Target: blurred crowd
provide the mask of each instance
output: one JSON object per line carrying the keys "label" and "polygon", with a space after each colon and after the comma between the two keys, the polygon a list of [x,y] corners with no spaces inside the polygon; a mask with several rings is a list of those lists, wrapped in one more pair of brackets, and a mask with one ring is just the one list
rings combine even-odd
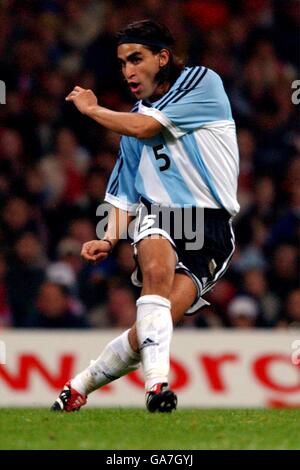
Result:
{"label": "blurred crowd", "polygon": [[226,274],[206,298],[212,305],[186,320],[182,327],[228,327],[243,328],[264,327],[283,328],[300,326],[299,246],[300,224],[300,154],[299,107],[292,103],[292,82],[299,77],[299,44],[300,6],[297,0],[141,0],[137,1],[115,0],[2,0],[0,8],[0,79],[6,83],[6,104],[0,106],[0,326],[66,328],[127,327],[135,320],[135,302],[140,292],[131,284],[130,275],[135,266],[130,243],[122,240],[109,259],[99,265],[88,265],[80,258],[81,244],[94,238],[97,222],[96,209],[103,201],[108,178],[116,161],[119,137],[84,117],[63,99],[74,85],[95,90],[100,103],[113,109],[129,111],[133,103],[121,77],[116,58],[115,32],[129,22],[150,17],[166,23],[177,38],[176,53],[190,65],[202,64],[213,69],[221,75],[230,98],[237,127],[240,155],[239,199],[241,211],[235,222],[236,250],[232,263]]}

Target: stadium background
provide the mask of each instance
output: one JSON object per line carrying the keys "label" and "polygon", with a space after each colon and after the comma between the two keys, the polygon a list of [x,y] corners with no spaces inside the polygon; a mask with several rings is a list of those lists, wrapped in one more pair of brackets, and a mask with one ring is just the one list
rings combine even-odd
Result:
{"label": "stadium background", "polygon": [[[238,330],[252,332],[247,344],[254,344],[262,329],[274,332],[273,351],[277,343],[276,334],[295,339],[300,325],[299,251],[300,189],[300,155],[299,108],[292,101],[292,82],[299,77],[299,33],[300,13],[298,0],[252,0],[229,1],[219,0],[177,0],[103,1],[83,0],[6,1],[0,5],[0,79],[6,83],[6,105],[0,105],[0,312],[1,337],[11,338],[13,349],[20,345],[19,338],[30,338],[30,349],[34,349],[34,337],[25,335],[23,328],[35,329],[38,343],[38,331],[53,331],[69,329],[67,343],[72,336],[71,328],[84,329],[86,334],[94,328],[102,329],[99,338],[112,328],[126,328],[134,322],[138,292],[130,283],[130,274],[133,268],[132,250],[129,242],[122,242],[107,261],[97,266],[87,266],[80,257],[81,244],[95,237],[96,209],[103,200],[107,180],[116,160],[119,137],[89,120],[63,99],[74,85],[94,89],[101,104],[116,110],[130,111],[133,103],[120,75],[115,55],[115,31],[130,21],[151,17],[165,22],[178,39],[176,52],[191,65],[202,64],[220,73],[229,96],[238,130],[240,157],[239,200],[242,209],[236,220],[236,251],[228,272],[207,298],[213,305],[190,318],[177,330],[183,334],[216,331],[224,337]],[[284,385],[282,391],[296,392],[299,401],[300,386]],[[285,359],[291,354],[289,338],[284,344]],[[236,336],[232,343],[237,348],[243,336]],[[95,342],[94,352],[102,348]],[[49,353],[45,359],[51,368]],[[0,366],[3,378],[6,366]],[[287,384],[291,378],[287,373]]]}

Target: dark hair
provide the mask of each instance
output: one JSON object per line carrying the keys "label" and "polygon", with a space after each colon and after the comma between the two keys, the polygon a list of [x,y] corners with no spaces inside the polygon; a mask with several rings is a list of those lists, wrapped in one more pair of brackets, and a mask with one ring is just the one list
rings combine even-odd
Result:
{"label": "dark hair", "polygon": [[[159,53],[161,49],[165,48],[169,50],[170,55],[168,63],[162,67],[156,76],[156,81],[159,83],[167,82],[174,83],[180,74],[184,66],[183,62],[181,60],[174,56],[173,47],[175,43],[174,37],[166,26],[151,19],[144,19],[146,20],[136,21],[131,23],[117,33],[117,38],[118,44],[125,42],[123,38],[130,37],[148,42],[143,45],[155,54]],[[161,43],[161,46],[151,44],[152,40],[155,43]]]}

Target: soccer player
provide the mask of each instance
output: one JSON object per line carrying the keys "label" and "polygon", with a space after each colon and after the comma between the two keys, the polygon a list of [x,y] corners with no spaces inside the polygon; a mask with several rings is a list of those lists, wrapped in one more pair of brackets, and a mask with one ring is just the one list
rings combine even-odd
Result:
{"label": "soccer player", "polygon": [[[74,103],[78,110],[103,126],[122,135],[119,156],[107,188],[106,200],[113,206],[105,235],[102,240],[94,240],[84,244],[81,255],[89,262],[99,262],[108,256],[118,241],[119,235],[137,214],[134,244],[138,267],[133,276],[133,282],[142,284],[141,296],[137,301],[137,316],[135,325],[107,345],[97,360],[67,383],[51,409],[73,411],[85,404],[89,393],[135,369],[142,363],[145,378],[146,406],[149,411],[167,412],[176,408],[177,396],[168,386],[169,356],[173,325],[183,318],[186,312],[192,313],[207,303],[202,297],[225,272],[234,250],[234,238],[231,221],[240,209],[236,198],[238,171],[238,152],[235,127],[229,102],[220,78],[215,72],[203,66],[183,67],[175,59],[172,50],[174,39],[166,27],[149,19],[130,24],[118,34],[118,57],[125,80],[138,101],[130,113],[114,112],[99,105],[93,92],[76,86],[65,100]],[[195,248],[187,245],[187,235],[176,236],[176,229],[182,224],[175,221],[178,210],[187,214],[190,210],[193,218],[183,222],[184,229],[191,229],[196,219],[195,234],[204,231],[204,245]],[[158,213],[157,209],[175,208],[173,221],[167,228],[164,223],[164,212]],[[204,226],[197,222],[198,209],[204,214]]]}

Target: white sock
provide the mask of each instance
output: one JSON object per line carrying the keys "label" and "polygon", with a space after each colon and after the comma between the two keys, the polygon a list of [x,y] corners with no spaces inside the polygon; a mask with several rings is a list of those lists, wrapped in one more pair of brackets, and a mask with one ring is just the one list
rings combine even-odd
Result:
{"label": "white sock", "polygon": [[118,337],[111,341],[105,348],[99,357],[95,361],[91,361],[91,365],[82,372],[75,376],[75,378],[71,380],[71,386],[80,393],[86,395],[99,388],[128,373],[137,369],[140,365],[140,354],[133,351],[129,343],[128,336],[129,329]]}
{"label": "white sock", "polygon": [[157,383],[168,382],[168,376],[170,364],[170,346],[173,328],[172,319],[170,309],[171,305],[169,300],[158,295],[144,295],[137,300],[137,333],[143,367],[145,378],[145,387],[147,391]]}

